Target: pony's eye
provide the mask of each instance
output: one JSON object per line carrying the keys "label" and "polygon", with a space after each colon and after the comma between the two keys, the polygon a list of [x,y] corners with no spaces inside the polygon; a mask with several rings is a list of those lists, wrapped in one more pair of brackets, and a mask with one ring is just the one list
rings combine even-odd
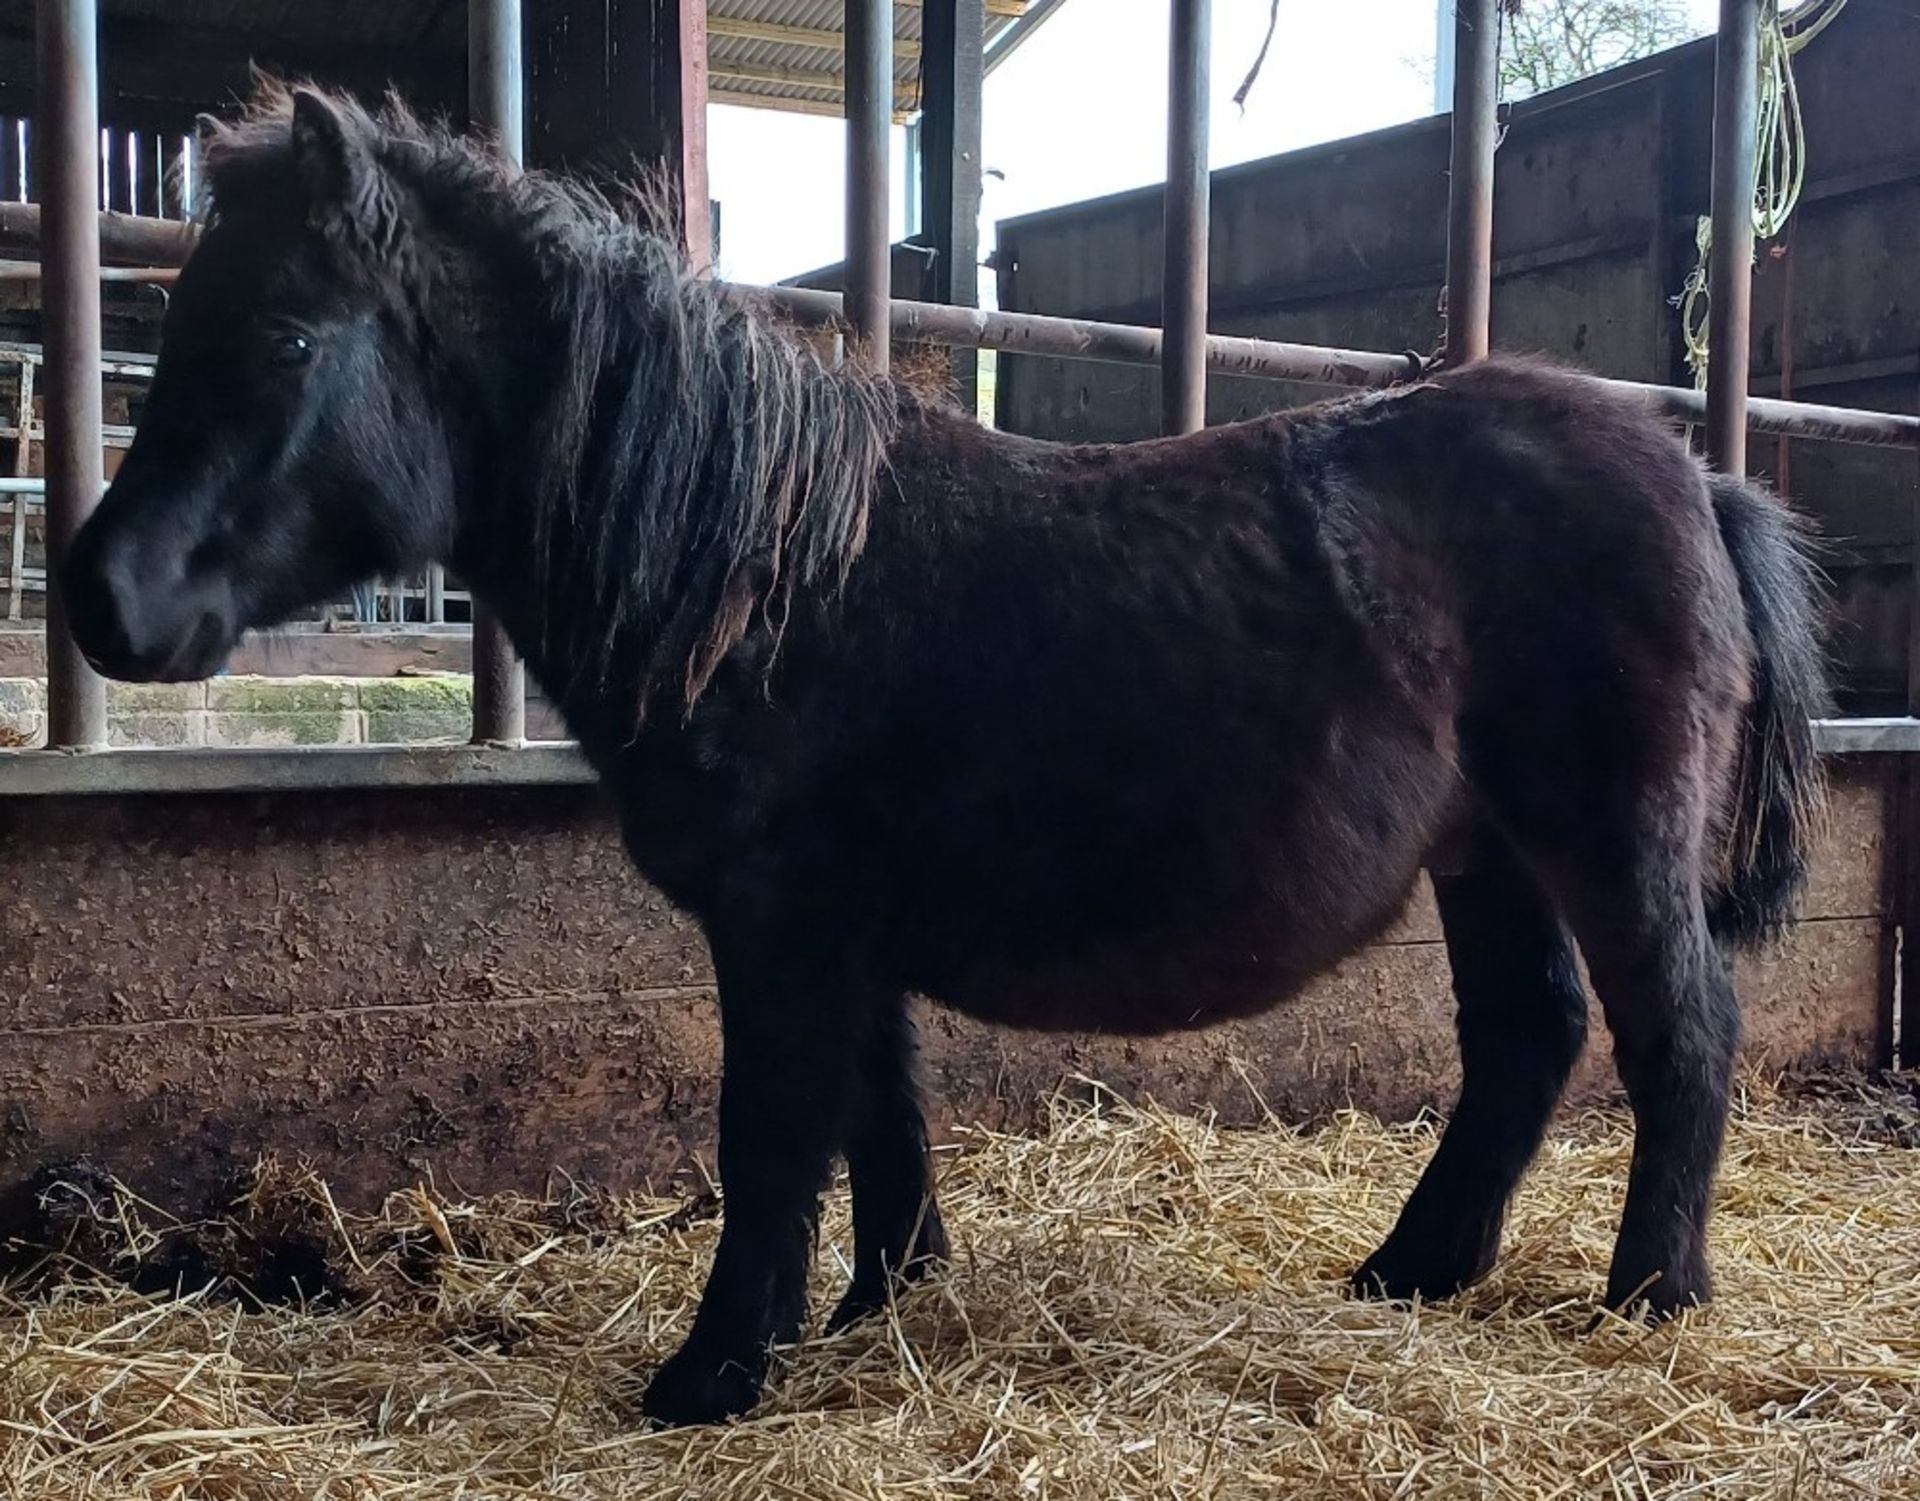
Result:
{"label": "pony's eye", "polygon": [[291,368],[305,364],[313,354],[313,342],[304,335],[292,332],[277,332],[270,337],[268,348],[270,360],[276,367]]}

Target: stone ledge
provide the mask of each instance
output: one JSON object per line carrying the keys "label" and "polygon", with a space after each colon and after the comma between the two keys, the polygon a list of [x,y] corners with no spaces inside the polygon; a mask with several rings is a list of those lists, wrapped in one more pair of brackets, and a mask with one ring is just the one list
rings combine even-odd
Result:
{"label": "stone ledge", "polygon": [[[471,727],[471,679],[465,675],[439,674],[392,678],[228,676],[193,684],[109,684],[109,741],[115,747],[363,745],[465,742]],[[45,681],[37,678],[0,678],[0,748],[31,748],[43,745],[46,732]]]}

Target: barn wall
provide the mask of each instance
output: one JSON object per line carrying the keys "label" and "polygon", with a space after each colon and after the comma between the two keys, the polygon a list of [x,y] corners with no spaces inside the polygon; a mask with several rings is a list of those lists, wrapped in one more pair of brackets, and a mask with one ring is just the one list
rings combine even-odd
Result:
{"label": "barn wall", "polygon": [[[10,1024],[0,1056],[0,1186],[40,1165],[87,1153],[164,1203],[193,1208],[264,1150],[312,1157],[347,1200],[365,1203],[428,1175],[466,1189],[538,1188],[554,1168],[617,1184],[666,1180],[699,1152],[711,1164],[718,1051],[707,954],[697,931],[630,871],[597,795],[588,789],[0,800],[0,835],[11,891],[0,907],[0,989]],[[1082,1074],[1183,1107],[1218,1105],[1226,1121],[1248,1121],[1257,1109],[1248,1081],[1283,1115],[1303,1119],[1352,1102],[1394,1117],[1449,1103],[1456,1079],[1444,954],[1429,900],[1420,896],[1395,932],[1285,1007],[1247,1024],[1157,1041],[1005,1034],[932,1010],[923,1027],[929,1096],[937,1120],[1028,1126],[1054,1086]],[[1777,955],[1745,967],[1750,1056],[1764,1065],[1871,1064],[1885,1049],[1882,760],[1845,770],[1807,914]],[[1583,1098],[1611,1088],[1603,1044],[1579,1078]]]}
{"label": "barn wall", "polygon": [[[1496,347],[1549,354],[1611,376],[1688,385],[1676,310],[1669,304],[1695,263],[1695,222],[1708,208],[1712,46],[1692,45],[1516,107],[1497,163],[1493,332]],[[1755,392],[1912,413],[1920,391],[1920,135],[1920,13],[1902,0],[1857,0],[1796,64],[1811,156],[1807,191],[1783,246],[1763,252],[1756,272],[1753,371]],[[1214,331],[1387,351],[1436,348],[1444,270],[1449,121],[1439,118],[1215,173],[1210,272]],[[1838,598],[1837,642],[1847,707],[1858,712],[1903,712],[1907,680],[1909,573],[1920,468],[1912,454],[1756,439],[1752,460],[1825,525]],[[1157,325],[1161,276],[1161,195],[1157,187],[1001,223],[996,260],[1004,309]],[[1082,440],[1124,439],[1154,432],[1160,409],[1155,371],[1001,355],[997,382],[1001,424],[1018,432]],[[1209,397],[1210,420],[1227,420],[1329,395],[1321,388],[1216,378]]]}

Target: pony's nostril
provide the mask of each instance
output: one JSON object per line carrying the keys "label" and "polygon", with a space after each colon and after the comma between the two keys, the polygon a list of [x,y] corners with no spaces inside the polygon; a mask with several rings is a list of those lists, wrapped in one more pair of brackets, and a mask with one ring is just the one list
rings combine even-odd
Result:
{"label": "pony's nostril", "polygon": [[62,602],[68,625],[82,652],[94,666],[110,672],[133,664],[138,654],[133,637],[131,603],[122,582],[121,571],[111,567],[99,546],[90,546],[84,534],[62,575]]}

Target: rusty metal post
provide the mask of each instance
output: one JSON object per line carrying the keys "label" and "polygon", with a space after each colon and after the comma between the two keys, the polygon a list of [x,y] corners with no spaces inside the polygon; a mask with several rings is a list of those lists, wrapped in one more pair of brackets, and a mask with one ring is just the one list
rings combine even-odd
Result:
{"label": "rusty metal post", "polygon": [[846,189],[847,201],[846,313],[869,365],[884,372],[890,364],[891,243],[889,229],[889,155],[893,102],[893,0],[846,0],[844,41],[847,145]]}
{"label": "rusty metal post", "polygon": [[[1888,934],[1888,981],[1884,988],[1889,1004],[1886,1045],[1882,1050],[1888,1062],[1903,1069],[1920,1069],[1920,755],[1901,756],[1889,799],[1895,822],[1889,833],[1894,892],[1892,910],[1899,934]],[[1920,491],[1910,508],[1909,631],[1906,707],[1908,717],[1920,717]]]}
{"label": "rusty metal post", "polygon": [[1211,0],[1172,0],[1169,45],[1168,159],[1164,214],[1162,398],[1164,430],[1171,434],[1199,431],[1206,421],[1210,184],[1209,143]]}
{"label": "rusty metal post", "polygon": [[33,138],[41,154],[38,173],[43,200],[43,339],[45,358],[45,456],[48,569],[48,740],[52,747],[93,748],[107,744],[105,684],[85,662],[66,627],[57,566],[103,490],[99,205],[98,21],[95,0],[38,0],[36,32],[38,107]]}
{"label": "rusty metal post", "polygon": [[[17,360],[16,410],[17,414],[13,476],[23,480],[30,475],[36,367],[35,361],[22,355]],[[18,621],[24,616],[25,552],[29,503],[27,494],[23,488],[13,496],[9,587],[8,620]]]}
{"label": "rusty metal post", "polygon": [[1706,444],[1709,461],[1725,472],[1744,475],[1747,467],[1748,386],[1749,382],[1758,70],[1759,0],[1721,0],[1716,48],[1712,151]]}
{"label": "rusty metal post", "polygon": [[1499,0],[1456,0],[1446,291],[1446,363],[1452,367],[1485,358],[1490,349],[1495,161],[1498,133]]}
{"label": "rusty metal post", "polygon": [[[524,100],[521,8],[519,0],[468,0],[469,63],[469,116],[473,128],[493,135],[500,151],[516,163],[522,161],[524,146]],[[473,607],[473,742],[478,743],[516,743],[525,740],[525,673],[501,624],[475,600]]]}

